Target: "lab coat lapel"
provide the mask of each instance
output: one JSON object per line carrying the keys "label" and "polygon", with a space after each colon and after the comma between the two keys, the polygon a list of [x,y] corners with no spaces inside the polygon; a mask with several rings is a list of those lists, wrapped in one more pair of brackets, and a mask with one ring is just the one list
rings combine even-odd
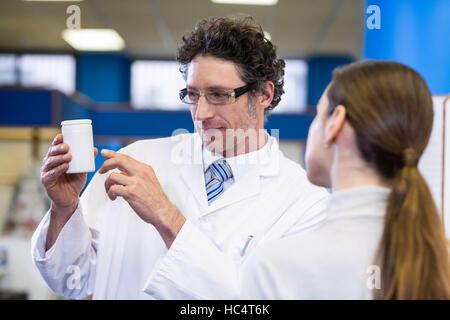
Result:
{"label": "lab coat lapel", "polygon": [[204,212],[207,206],[207,202],[204,177],[203,166],[202,164],[183,164],[180,168],[182,178],[184,182],[189,189],[193,194],[202,210],[200,211]]}
{"label": "lab coat lapel", "polygon": [[202,150],[202,145],[197,133],[188,136],[188,139],[183,141],[183,146],[181,149],[180,156],[181,162],[178,166],[182,180],[196,199],[200,208],[201,208],[200,212],[203,213],[207,210],[208,204],[206,194],[203,165]]}
{"label": "lab coat lapel", "polygon": [[218,210],[224,207],[251,197],[255,195],[259,194],[261,188],[259,171],[259,167],[255,166],[242,178],[235,182],[220,195],[208,208],[208,213]]}

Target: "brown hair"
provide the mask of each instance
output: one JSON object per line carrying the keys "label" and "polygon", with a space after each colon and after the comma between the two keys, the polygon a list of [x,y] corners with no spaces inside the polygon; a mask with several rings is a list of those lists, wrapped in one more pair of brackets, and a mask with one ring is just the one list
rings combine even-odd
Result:
{"label": "brown hair", "polygon": [[249,16],[235,16],[231,17],[214,17],[202,20],[198,23],[193,31],[186,34],[181,38],[183,42],[178,51],[177,60],[181,65],[180,70],[184,77],[186,76],[187,64],[191,62],[196,55],[209,55],[235,63],[238,68],[241,78],[246,84],[256,83],[254,89],[257,91],[263,91],[263,86],[266,81],[271,81],[274,85],[274,96],[270,106],[266,108],[266,112],[276,107],[279,103],[284,92],[283,88],[284,82],[284,71],[285,63],[283,59],[277,59],[276,48],[269,40],[265,38],[263,29]]}
{"label": "brown hair", "polygon": [[428,142],[432,128],[434,115],[431,95],[425,81],[416,71],[399,63],[384,61],[366,61],[352,64],[334,71],[333,78],[327,93],[330,115],[336,106],[341,105],[345,107],[347,120],[355,132],[358,148],[362,156],[368,164],[374,167],[381,176],[392,183],[392,189],[388,199],[383,233],[375,261],[381,268],[382,289],[375,292],[375,298],[396,299],[450,299],[450,268],[449,253],[443,225],[430,191],[417,166],[418,161]]}

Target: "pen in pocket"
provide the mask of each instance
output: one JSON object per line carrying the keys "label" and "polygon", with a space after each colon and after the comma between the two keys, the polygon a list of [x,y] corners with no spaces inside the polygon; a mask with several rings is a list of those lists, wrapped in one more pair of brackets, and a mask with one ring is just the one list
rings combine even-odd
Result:
{"label": "pen in pocket", "polygon": [[253,238],[254,237],[253,235],[249,235],[247,240],[241,252],[241,256],[243,256],[244,255],[247,248],[250,242]]}

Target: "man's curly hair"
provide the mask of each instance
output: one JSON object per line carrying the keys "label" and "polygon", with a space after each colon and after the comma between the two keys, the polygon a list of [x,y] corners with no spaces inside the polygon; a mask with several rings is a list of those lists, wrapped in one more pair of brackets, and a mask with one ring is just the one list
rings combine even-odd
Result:
{"label": "man's curly hair", "polygon": [[233,62],[237,65],[242,80],[247,84],[256,83],[253,92],[259,91],[264,91],[264,82],[271,81],[274,85],[274,96],[270,106],[266,110],[265,114],[277,106],[281,100],[281,96],[284,92],[283,88],[284,82],[284,71],[285,63],[283,59],[278,59],[276,53],[276,47],[265,37],[263,29],[249,16],[241,17],[236,16],[232,17],[214,17],[202,20],[198,23],[193,31],[185,34],[182,38],[183,44],[179,47],[177,57],[182,75],[186,78],[187,65],[198,55],[207,55]]}

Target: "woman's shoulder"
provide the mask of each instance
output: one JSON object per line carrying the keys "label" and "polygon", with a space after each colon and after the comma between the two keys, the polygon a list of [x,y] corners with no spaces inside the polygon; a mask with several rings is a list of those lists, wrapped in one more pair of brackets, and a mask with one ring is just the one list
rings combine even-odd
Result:
{"label": "woman's shoulder", "polygon": [[253,259],[254,263],[276,269],[282,266],[292,265],[296,270],[301,269],[305,271],[313,272],[319,266],[332,266],[347,265],[365,263],[370,260],[375,253],[379,240],[379,236],[378,232],[368,233],[369,226],[356,226],[352,223],[329,223],[326,221],[315,229],[295,234],[264,244],[255,250]]}

